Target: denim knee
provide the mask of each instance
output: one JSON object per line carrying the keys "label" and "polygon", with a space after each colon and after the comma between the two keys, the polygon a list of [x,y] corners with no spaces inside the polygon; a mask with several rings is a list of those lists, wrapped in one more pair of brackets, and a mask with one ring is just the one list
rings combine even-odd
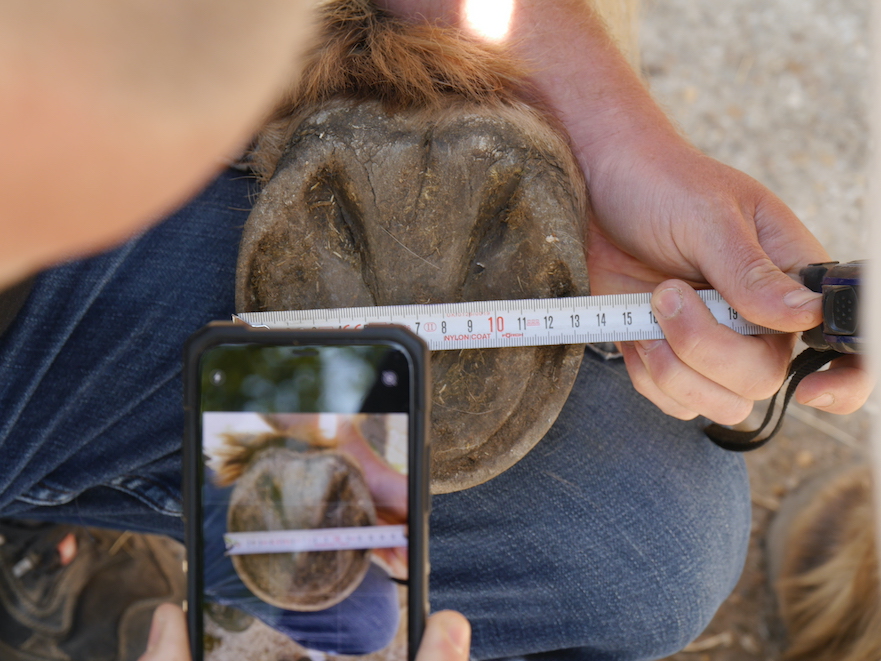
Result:
{"label": "denim knee", "polygon": [[[585,632],[589,652],[573,658],[629,660],[661,658],[679,651],[702,633],[720,606],[735,587],[742,570],[749,541],[751,511],[745,467],[739,455],[721,458],[714,470],[728,482],[728,488],[716,492],[713,478],[686,482],[673,478],[667,486],[655,485],[655,504],[636,496],[630,515],[623,515],[617,530],[621,538],[617,547],[617,558],[604,563],[610,578],[597,586],[597,572],[582,573],[579,590],[593,598],[588,619],[591,623],[590,630]],[[734,492],[729,488],[739,482],[742,488]]]}
{"label": "denim knee", "polygon": [[432,606],[459,609],[472,620],[474,658],[500,658],[547,652],[554,659],[634,660],[659,658],[679,650],[701,632],[736,583],[743,565],[750,531],[750,501],[747,475],[742,457],[721,450],[706,440],[699,421],[685,422],[669,418],[633,391],[622,365],[587,358],[571,396],[550,432],[522,461],[492,481],[469,490],[435,498],[431,522]]}

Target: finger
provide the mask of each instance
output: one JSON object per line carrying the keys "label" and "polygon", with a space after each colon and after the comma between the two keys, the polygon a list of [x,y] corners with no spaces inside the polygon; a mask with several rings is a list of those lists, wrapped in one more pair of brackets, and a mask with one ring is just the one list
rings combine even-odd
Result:
{"label": "finger", "polygon": [[148,640],[147,652],[140,657],[140,661],[190,661],[186,620],[183,612],[180,607],[172,604],[162,604],[155,610]]}
{"label": "finger", "polygon": [[470,649],[471,627],[465,616],[453,611],[440,611],[428,618],[420,646],[415,661],[468,661]]}
{"label": "finger", "polygon": [[718,322],[694,289],[681,280],[669,280],[662,283],[655,289],[651,301],[653,312],[672,350],[681,361],[699,374],[740,396],[754,401],[771,397],[779,388],[785,379],[794,340],[793,335],[774,335],[744,336]]}
{"label": "finger", "polygon": [[[803,266],[812,261],[824,261],[826,254],[795,216],[782,203],[776,204],[775,199],[763,202],[757,207],[755,220],[745,218],[739,209],[729,212],[725,217],[726,221],[713,225],[711,241],[716,245],[700,250],[699,268],[710,284],[718,290],[726,300],[746,318],[755,323],[786,332],[804,331],[817,325],[823,320],[820,303],[821,296],[798,283],[780,269],[765,250],[759,240],[771,246],[787,246],[778,252],[786,251],[789,261],[798,250],[803,257]],[[796,264],[785,263],[785,268],[797,268]],[[777,256],[778,262],[784,263],[781,256]]]}
{"label": "finger", "polygon": [[386,571],[391,577],[405,581],[408,579],[408,553],[406,547],[394,547],[396,548],[376,549],[372,550],[371,554],[372,560]]}
{"label": "finger", "polygon": [[636,341],[635,348],[651,380],[660,391],[683,407],[696,412],[720,424],[727,425],[737,424],[746,418],[752,410],[752,401],[738,395],[698,373],[686,365],[679,359],[666,340]]}
{"label": "finger", "polygon": [[696,418],[698,413],[681,405],[661,391],[653,381],[632,342],[626,342],[619,345],[628,373],[636,391],[651,402],[667,415],[683,420],[690,420]]}
{"label": "finger", "polygon": [[838,414],[849,414],[861,407],[867,400],[874,386],[874,381],[857,356],[844,356],[833,361],[829,369],[806,376],[798,385],[795,395],[797,402],[822,410]]}

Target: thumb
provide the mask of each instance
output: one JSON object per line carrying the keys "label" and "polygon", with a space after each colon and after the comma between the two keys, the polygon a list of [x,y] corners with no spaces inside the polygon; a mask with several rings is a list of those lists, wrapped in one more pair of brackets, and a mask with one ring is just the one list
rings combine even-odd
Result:
{"label": "thumb", "polygon": [[454,611],[439,611],[428,618],[415,661],[468,661],[470,652],[470,639],[471,631],[469,622],[463,615]]}
{"label": "thumb", "polygon": [[163,604],[158,607],[154,613],[146,651],[139,661],[190,661],[191,657],[188,646],[188,639],[186,621],[184,614],[180,607],[170,604]]}
{"label": "thumb", "polygon": [[785,332],[794,332],[807,330],[822,323],[821,294],[812,291],[776,266],[754,237],[737,237],[737,243],[728,243],[739,247],[736,251],[727,251],[722,259],[701,268],[708,281],[741,316],[754,323]]}

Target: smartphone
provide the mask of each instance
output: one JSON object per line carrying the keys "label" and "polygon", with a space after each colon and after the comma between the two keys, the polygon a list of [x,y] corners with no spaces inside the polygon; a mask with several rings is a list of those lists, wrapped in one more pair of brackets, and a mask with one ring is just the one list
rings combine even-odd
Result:
{"label": "smartphone", "polygon": [[414,658],[427,614],[428,416],[428,354],[424,342],[401,326],[379,326],[356,330],[269,330],[232,322],[210,324],[190,337],[185,349],[185,401],[184,486],[188,587],[187,613],[193,661],[320,658],[327,654],[360,656],[387,650],[390,658]]}

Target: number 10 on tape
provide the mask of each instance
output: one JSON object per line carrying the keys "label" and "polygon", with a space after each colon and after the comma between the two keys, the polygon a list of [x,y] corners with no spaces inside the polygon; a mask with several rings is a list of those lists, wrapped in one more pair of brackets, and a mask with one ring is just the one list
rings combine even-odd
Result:
{"label": "number 10 on tape", "polygon": [[[661,339],[663,334],[651,308],[649,293],[616,295],[431,304],[242,313],[236,316],[254,327],[315,329],[328,328],[359,328],[372,324],[395,324],[405,326],[425,340],[431,350],[439,350],[594,343],[619,341]],[[777,332],[748,322],[714,290],[703,290],[698,292],[718,322],[742,334],[756,334]]]}

